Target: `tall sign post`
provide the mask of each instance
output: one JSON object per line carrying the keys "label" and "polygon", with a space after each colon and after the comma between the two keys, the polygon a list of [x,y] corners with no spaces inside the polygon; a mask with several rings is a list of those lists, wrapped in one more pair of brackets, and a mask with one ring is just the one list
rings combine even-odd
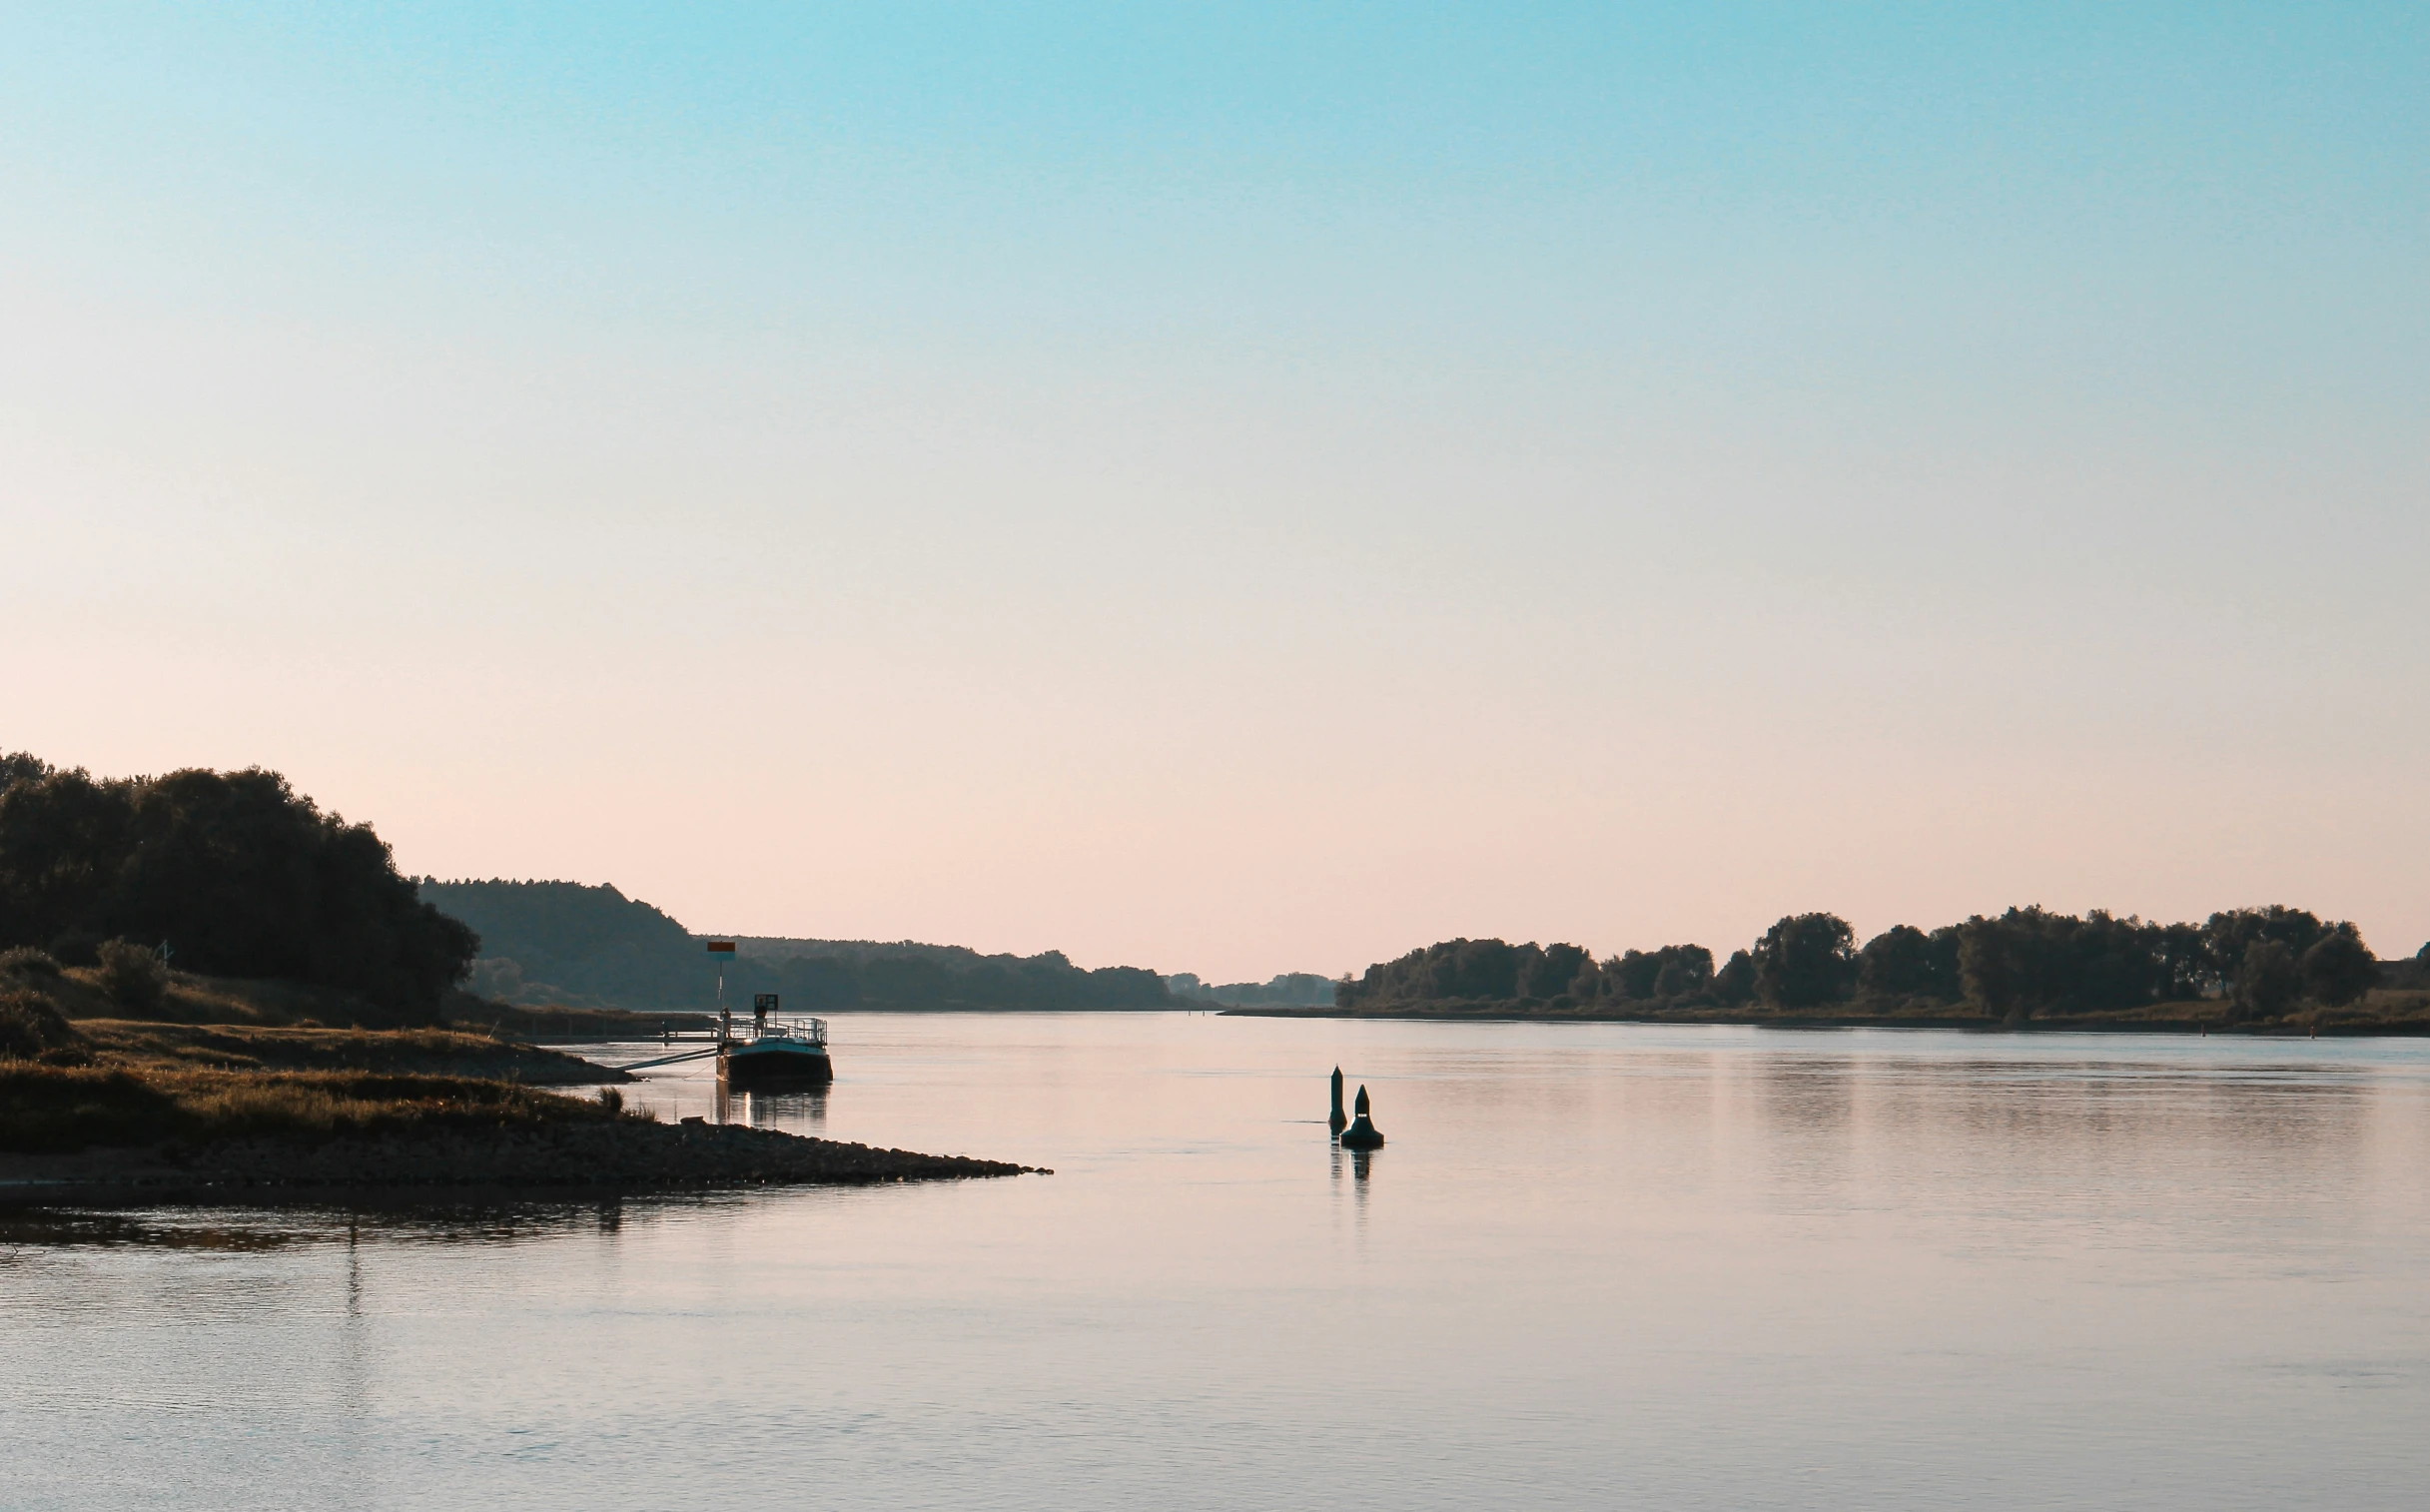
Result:
{"label": "tall sign post", "polygon": [[736,953],[736,947],[733,941],[712,941],[707,943],[707,951],[711,956],[716,972],[716,997],[719,1020],[719,1041],[721,1045],[731,1041],[731,1013],[724,999],[724,985],[726,969]]}

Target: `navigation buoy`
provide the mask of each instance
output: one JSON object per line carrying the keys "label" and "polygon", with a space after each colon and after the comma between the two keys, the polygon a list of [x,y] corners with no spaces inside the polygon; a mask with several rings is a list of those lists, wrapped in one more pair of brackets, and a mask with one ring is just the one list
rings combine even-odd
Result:
{"label": "navigation buoy", "polygon": [[1349,1122],[1344,1112],[1343,1095],[1344,1080],[1340,1070],[1337,1066],[1330,1076],[1330,1105],[1329,1128],[1333,1134],[1339,1134]]}
{"label": "navigation buoy", "polygon": [[1385,1142],[1383,1137],[1370,1121],[1370,1106],[1367,1091],[1362,1085],[1354,1103],[1355,1117],[1346,1131],[1340,1134],[1340,1142],[1343,1147],[1355,1150],[1377,1149]]}

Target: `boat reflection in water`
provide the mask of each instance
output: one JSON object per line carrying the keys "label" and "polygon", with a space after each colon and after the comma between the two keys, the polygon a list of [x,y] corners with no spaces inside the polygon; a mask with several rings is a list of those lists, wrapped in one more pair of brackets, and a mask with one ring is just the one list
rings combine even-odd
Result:
{"label": "boat reflection in water", "polygon": [[716,1111],[719,1124],[739,1124],[794,1133],[818,1133],[824,1130],[829,1094],[826,1088],[800,1092],[731,1092],[721,1083],[718,1089]]}

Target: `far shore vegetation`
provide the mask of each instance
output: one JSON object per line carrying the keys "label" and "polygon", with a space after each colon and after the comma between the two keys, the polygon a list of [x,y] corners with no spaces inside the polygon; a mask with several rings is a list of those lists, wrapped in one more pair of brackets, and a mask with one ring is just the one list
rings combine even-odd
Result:
{"label": "far shore vegetation", "polygon": [[787,1008],[816,1014],[868,1010],[1140,1010],[1184,1006],[1155,971],[1129,967],[1080,968],[1058,951],[1023,957],[935,944],[699,935],[649,903],[627,897],[613,886],[556,881],[422,879],[418,899],[478,934],[481,952],[470,964],[467,985],[480,996],[529,1009],[696,1011],[706,1006],[711,982],[703,952],[709,938],[734,940],[739,950],[728,963],[727,990],[745,1002],[758,993],[777,993]]}
{"label": "far shore vegetation", "polygon": [[1707,947],[1686,943],[1598,958],[1581,946],[1460,939],[1421,948],[1337,983],[1330,1009],[1241,1009],[1236,1012],[1405,1017],[1522,1017],[1689,1022],[2173,1030],[2289,1034],[2430,1034],[2430,944],[2412,958],[2380,962],[2351,923],[2326,922],[2304,909],[2272,906],[2215,912],[2203,923],[2162,924],[2095,911],[2081,917],[2023,907],[1929,930],[1901,924],[1860,943],[1848,922],[1825,912],[1784,917],[1753,943],[1718,963]]}

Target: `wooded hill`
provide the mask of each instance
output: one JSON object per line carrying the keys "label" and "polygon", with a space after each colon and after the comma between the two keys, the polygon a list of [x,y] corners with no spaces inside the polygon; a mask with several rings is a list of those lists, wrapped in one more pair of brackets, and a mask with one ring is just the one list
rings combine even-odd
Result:
{"label": "wooded hill", "polygon": [[419,898],[478,932],[483,945],[469,984],[475,992],[516,1004],[701,1011],[711,1005],[714,980],[708,939],[733,939],[739,948],[727,972],[727,1001],[745,1009],[756,993],[775,992],[785,1010],[817,1013],[857,1009],[928,1010],[1114,1010],[1171,1008],[1178,1005],[1156,973],[1136,968],[1079,969],[1058,951],[1024,958],[929,944],[696,935],[662,911],[608,886],[552,881],[440,881],[423,878]]}

